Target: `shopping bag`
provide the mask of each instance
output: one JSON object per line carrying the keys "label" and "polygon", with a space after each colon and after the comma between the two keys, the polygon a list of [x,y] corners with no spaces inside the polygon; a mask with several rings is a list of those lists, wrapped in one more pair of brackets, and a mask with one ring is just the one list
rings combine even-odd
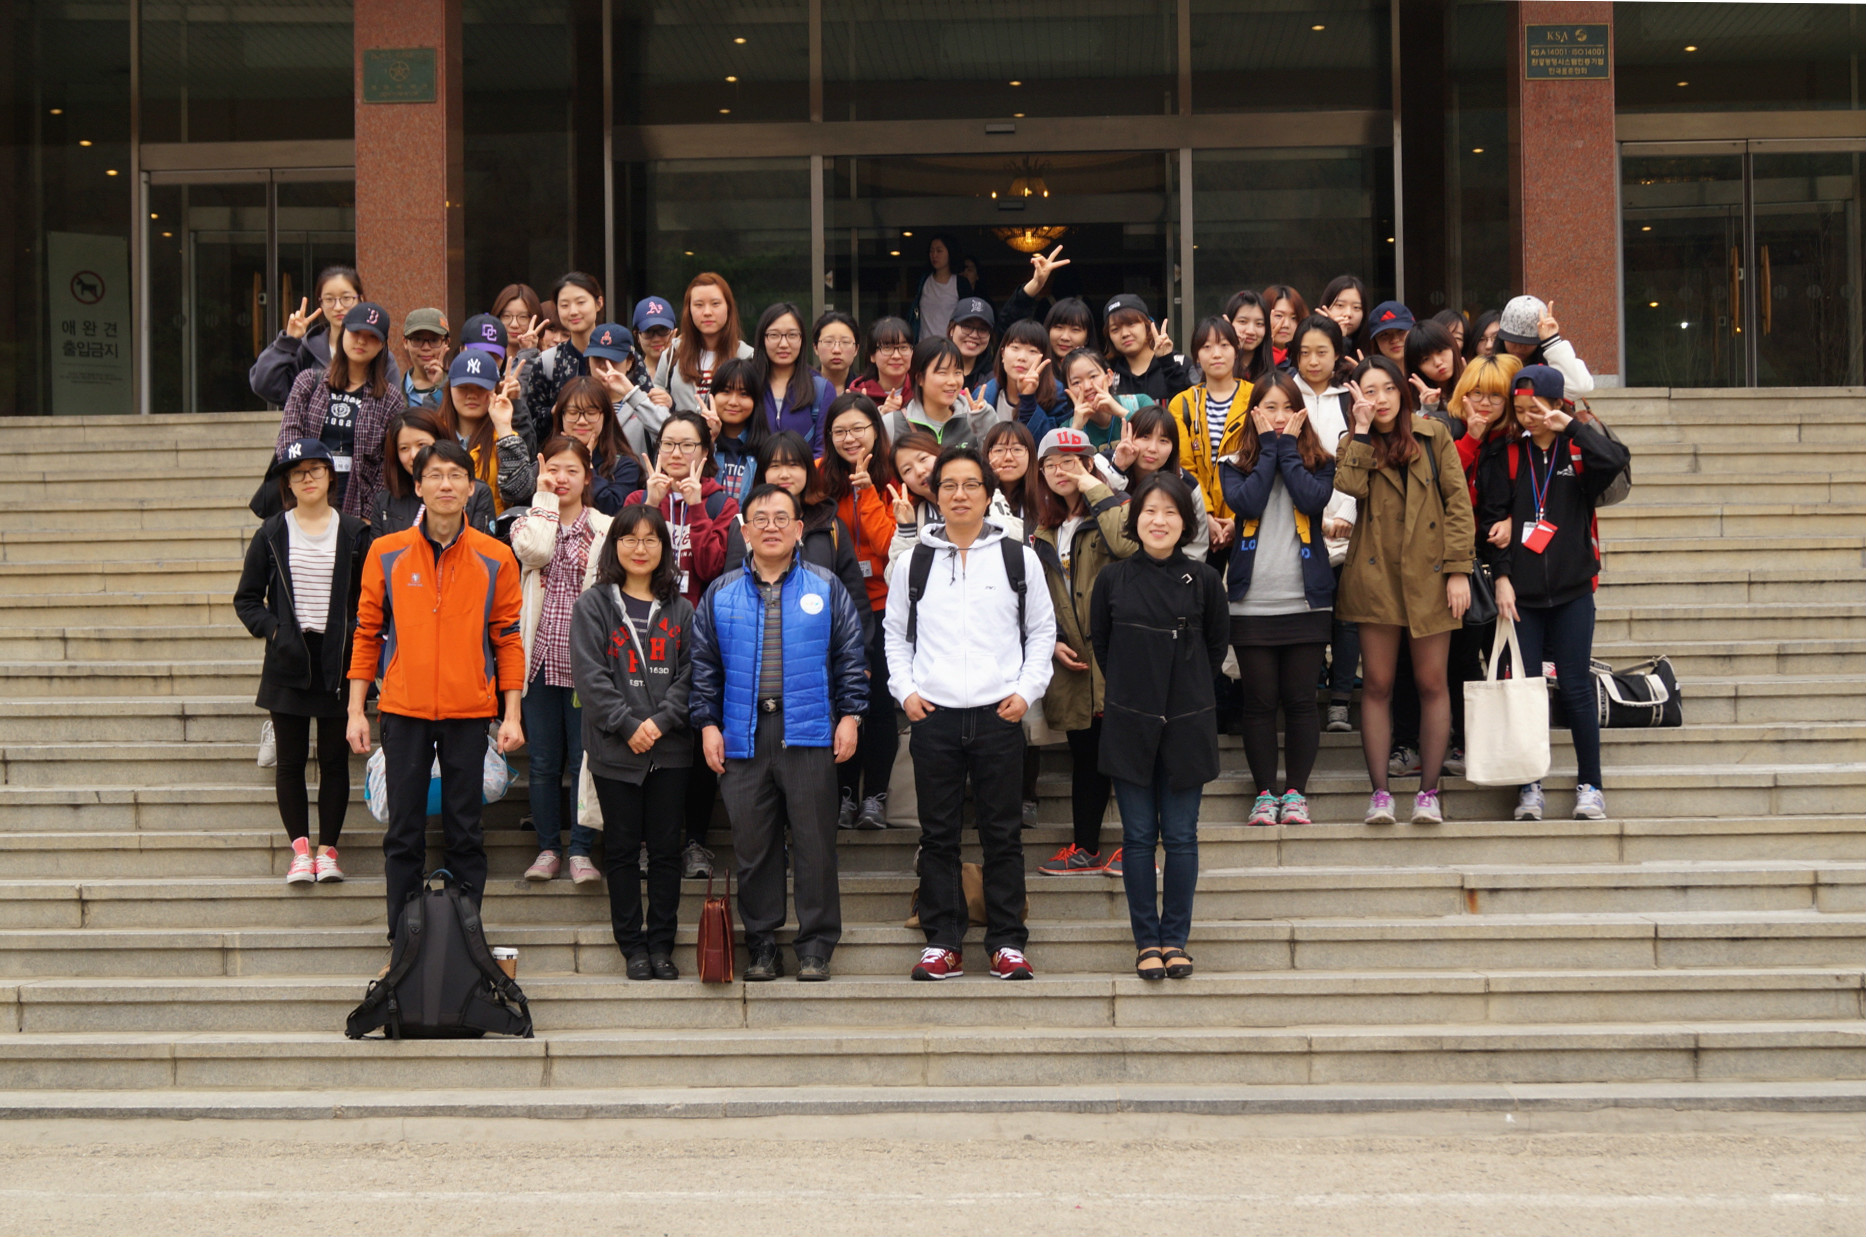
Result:
{"label": "shopping bag", "polygon": [[605,826],[586,752],[582,761],[578,780],[575,823],[601,831]]}
{"label": "shopping bag", "polygon": [[[1485,679],[1465,683],[1465,736],[1466,778],[1474,784],[1498,786],[1521,785],[1541,779],[1551,766],[1547,688],[1542,677],[1522,677],[1523,662],[1513,620],[1500,616]],[[1497,675],[1506,638],[1515,677],[1499,680]]]}
{"label": "shopping bag", "polygon": [[[482,803],[491,803],[502,799],[516,778],[509,762],[498,752],[490,736],[482,764]],[[386,759],[382,747],[378,746],[372,753],[366,764],[365,800],[372,817],[380,823],[388,823],[389,811],[386,796]],[[441,790],[439,761],[437,757],[431,767],[426,809],[427,816],[438,816],[441,812]]]}

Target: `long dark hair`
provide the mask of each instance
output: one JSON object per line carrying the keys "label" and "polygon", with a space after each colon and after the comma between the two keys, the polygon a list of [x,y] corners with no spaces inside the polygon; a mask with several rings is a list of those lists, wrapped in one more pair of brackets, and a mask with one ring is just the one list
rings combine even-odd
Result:
{"label": "long dark hair", "polygon": [[561,388],[552,410],[552,428],[557,435],[570,436],[564,420],[566,411],[573,403],[597,408],[601,414],[595,445],[593,470],[600,467],[605,475],[612,478],[619,462],[624,459],[639,460],[622,429],[607,390],[600,381],[591,376],[583,375],[572,378]]}
{"label": "long dark hair", "polygon": [[966,371],[967,361],[957,345],[943,335],[922,340],[915,346],[910,364],[909,377],[913,380],[917,393],[925,386],[924,377],[943,358],[958,366],[962,374]]}
{"label": "long dark hair", "polygon": [[1241,382],[1253,382],[1272,366],[1269,331],[1269,309],[1257,292],[1246,289],[1236,293],[1227,301],[1223,315],[1227,322],[1234,323],[1238,311],[1247,306],[1257,308],[1264,320],[1264,335],[1255,349],[1246,355],[1239,344],[1240,356],[1234,372]]}
{"label": "long dark hair", "polygon": [[[321,268],[311,286],[311,300],[321,305],[324,286],[333,278],[342,278],[351,284],[359,302],[366,299],[366,292],[360,274],[354,266],[334,264]],[[328,316],[318,313],[306,331],[308,335],[320,329],[329,329]]]}
{"label": "long dark hair", "polygon": [[982,454],[989,461],[993,450],[1003,439],[1012,438],[1025,449],[1027,457],[1026,471],[1022,479],[1014,482],[999,481],[1000,489],[1013,513],[1022,519],[1031,507],[1031,487],[1038,468],[1037,452],[1038,444],[1026,425],[1018,420],[997,422],[988,428],[981,441]]}
{"label": "long dark hair", "polygon": [[1330,384],[1338,383],[1351,364],[1345,352],[1346,344],[1339,324],[1326,314],[1318,311],[1303,319],[1298,325],[1290,343],[1288,360],[1291,370],[1299,374],[1299,359],[1303,339],[1308,333],[1317,332],[1323,334],[1335,352],[1335,361],[1328,378]]}
{"label": "long dark hair", "polygon": [[[1059,529],[1074,507],[1051,488],[1041,469],[1041,461],[1033,459],[1028,477],[1028,512],[1025,516],[1027,532],[1032,534],[1039,529]],[[1089,480],[1102,480],[1091,457],[1082,457]],[[1087,500],[1079,489],[1075,497],[1086,510]],[[1028,527],[1033,517],[1036,528]]]}
{"label": "long dark hair", "polygon": [[805,323],[801,310],[789,302],[778,302],[767,307],[760,316],[754,331],[752,365],[757,379],[759,402],[768,390],[772,363],[766,347],[765,334],[783,316],[791,316],[797,323],[799,335],[798,355],[793,364],[782,404],[776,411],[780,415],[789,410],[813,407],[815,399],[814,370],[804,361]]}
{"label": "long dark hair", "polygon": [[1286,300],[1291,304],[1297,323],[1309,316],[1308,306],[1298,290],[1287,284],[1273,284],[1263,290],[1261,296],[1265,308],[1266,332],[1265,343],[1274,347],[1273,338],[1274,331],[1272,321],[1274,309],[1278,302]]}
{"label": "long dark hair", "polygon": [[1083,347],[1098,349],[1098,323],[1094,311],[1082,297],[1066,297],[1052,305],[1044,320],[1045,333],[1052,327],[1060,325],[1074,326],[1087,331]]}
{"label": "long dark hair", "polygon": [[1478,315],[1466,332],[1465,337],[1464,355],[1468,361],[1479,356],[1478,347],[1484,334],[1493,323],[1500,321],[1501,313],[1496,310],[1488,310]]}
{"label": "long dark hair", "polygon": [[[489,408],[479,425],[462,445],[476,461],[474,476],[485,483],[497,493],[498,460],[495,445],[495,435]],[[438,410],[442,418],[452,429],[451,437],[457,437],[460,431],[460,419],[454,404],[454,386],[450,383],[442,388],[441,401]]]}
{"label": "long dark hair", "polygon": [[577,439],[560,431],[549,437],[542,443],[538,454],[543,461],[547,462],[558,455],[565,453],[572,453],[584,468],[586,477],[585,487],[580,500],[585,507],[590,507],[595,471],[590,451]]}
{"label": "long dark hair", "polygon": [[526,283],[513,283],[503,287],[492,300],[491,315],[502,318],[505,310],[513,300],[521,301],[525,307],[528,319],[543,317],[542,303],[536,291]]}
{"label": "long dark hair", "polygon": [[758,475],[761,481],[768,479],[768,469],[775,464],[801,466],[806,472],[805,486],[799,498],[800,509],[809,509],[825,502],[828,498],[816,460],[805,437],[793,431],[786,430],[773,433],[758,458]]}
{"label": "long dark hair", "polygon": [[[1306,404],[1294,376],[1285,371],[1275,370],[1258,380],[1253,386],[1244,414],[1245,420],[1238,451],[1233,461],[1240,470],[1247,473],[1255,469],[1260,451],[1257,429],[1250,418],[1270,391],[1281,390],[1295,410],[1303,410]],[[1297,445],[1305,468],[1313,472],[1330,458],[1310,418],[1305,418],[1297,436]]]}
{"label": "long dark hair", "polygon": [[1020,319],[1008,328],[999,344],[995,367],[995,374],[1001,393],[1005,394],[1014,409],[1020,398],[1011,388],[1011,382],[1004,360],[1005,345],[1017,343],[1038,349],[1040,353],[1039,366],[1046,360],[1050,366],[1040,377],[1036,398],[1038,405],[1047,412],[1058,402],[1060,381],[1057,371],[1057,359],[1051,346],[1047,329],[1032,319]]}
{"label": "long dark hair", "polygon": [[1350,375],[1350,380],[1357,384],[1363,382],[1367,374],[1375,370],[1383,372],[1397,387],[1401,403],[1401,408],[1390,431],[1381,431],[1376,422],[1368,427],[1377,467],[1402,468],[1409,464],[1422,450],[1413,431],[1412,420],[1416,407],[1413,389],[1396,364],[1383,355],[1376,355],[1361,362]]}
{"label": "long dark hair", "polygon": [[[1142,406],[1127,418],[1135,438],[1150,437],[1157,430],[1165,433],[1172,443],[1171,452],[1167,459],[1155,472],[1168,472],[1176,474],[1181,469],[1181,447],[1178,420],[1165,405],[1155,403]],[[1134,468],[1140,467],[1137,459]]]}
{"label": "long dark hair", "polygon": [[[736,436],[749,454],[755,457],[761,453],[772,432],[761,406],[764,388],[753,360],[735,356],[717,364],[710,381],[710,393],[716,395],[722,391],[737,390],[751,400],[752,408],[748,418]],[[723,438],[725,427],[722,420],[721,427]]]}
{"label": "long dark hair", "polygon": [[742,329],[736,300],[726,279],[715,272],[703,271],[692,278],[682,295],[677,338],[673,349],[675,366],[689,384],[696,386],[700,383],[700,361],[707,348],[704,338],[694,325],[689,307],[692,292],[697,287],[705,285],[717,286],[726,303],[727,313],[716,355],[719,360],[735,355],[742,340]]}
{"label": "long dark hair", "polygon": [[823,487],[829,497],[839,502],[853,493],[850,484],[852,466],[842,456],[832,437],[833,426],[844,413],[855,411],[868,421],[875,434],[868,473],[875,491],[880,494],[895,480],[888,434],[875,402],[866,395],[851,391],[838,397],[830,406],[822,424],[822,436],[825,446],[821,464]]}
{"label": "long dark hair", "polygon": [[[554,306],[562,291],[567,287],[576,287],[588,293],[596,300],[600,302],[605,300],[600,282],[593,276],[581,271],[570,271],[563,275],[553,284],[548,298]],[[598,314],[606,311],[599,308]]]}
{"label": "long dark hair", "polygon": [[383,485],[394,499],[403,499],[414,496],[413,476],[403,466],[399,457],[399,435],[406,429],[412,429],[429,434],[437,442],[454,439],[456,432],[439,409],[418,408],[405,410],[392,418],[385,433],[383,463]]}
{"label": "long dark hair", "polygon": [[[349,360],[343,346],[347,331],[340,329],[332,336],[330,349],[331,357],[325,373],[326,386],[333,392],[349,391]],[[364,386],[371,397],[380,399],[386,396],[389,390],[388,372],[389,352],[386,340],[383,346],[368,364]]]}
{"label": "long dark hair", "polygon": [[699,437],[701,450],[700,475],[701,479],[712,478],[717,475],[717,467],[713,454],[713,437],[706,419],[698,412],[690,410],[678,410],[669,414],[661,429],[663,440],[667,428],[677,422],[693,426]]}
{"label": "long dark hair", "polygon": [[[1441,393],[1441,409],[1449,406],[1451,395],[1463,371],[1465,362],[1456,342],[1446,327],[1437,321],[1429,320],[1417,324],[1407,333],[1404,353],[1408,375],[1417,374],[1430,385],[1436,387]],[[1453,371],[1443,383],[1435,382],[1422,372],[1420,367],[1427,358],[1445,350],[1453,354]]]}
{"label": "long dark hair", "polygon": [[1190,356],[1196,361],[1200,351],[1216,337],[1231,346],[1234,351],[1232,376],[1240,382],[1244,381],[1239,371],[1239,362],[1243,360],[1240,354],[1239,344],[1235,329],[1228,318],[1214,315],[1201,320],[1193,330],[1189,343]]}
{"label": "long dark hair", "polygon": [[660,604],[670,604],[677,594],[678,577],[675,566],[675,555],[665,518],[657,508],[638,502],[624,506],[612,519],[609,532],[598,553],[595,582],[600,585],[624,586],[627,581],[627,571],[620,558],[620,542],[626,536],[635,535],[644,524],[660,543],[662,554],[650,577],[650,591]]}
{"label": "long dark hair", "polygon": [[[1361,322],[1351,338],[1343,332],[1345,344],[1364,354],[1369,344],[1366,329],[1372,307],[1363,281],[1352,274],[1343,274],[1330,281],[1318,301],[1318,312],[1324,313],[1343,292],[1351,290],[1357,292],[1361,302]],[[1344,351],[1343,360],[1347,360]]]}

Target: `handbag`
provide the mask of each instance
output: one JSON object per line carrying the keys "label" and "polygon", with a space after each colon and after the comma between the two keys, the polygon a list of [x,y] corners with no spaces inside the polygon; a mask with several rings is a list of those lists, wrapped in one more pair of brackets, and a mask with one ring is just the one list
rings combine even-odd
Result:
{"label": "handbag", "polygon": [[575,820],[576,824],[600,831],[604,829],[604,820],[590,767],[587,752],[582,760],[578,779]]}
{"label": "handbag", "polygon": [[1595,691],[1598,721],[1602,728],[1682,727],[1682,699],[1675,674],[1667,656],[1661,655],[1619,672],[1602,661],[1590,660],[1590,671]]}
{"label": "handbag", "polygon": [[[1476,785],[1521,785],[1542,779],[1551,764],[1547,683],[1540,677],[1525,677],[1520,673],[1523,663],[1514,621],[1500,617],[1484,679],[1465,683],[1465,736],[1466,778]],[[1506,639],[1515,673],[1512,678],[1499,680],[1497,676]]]}
{"label": "handbag", "polygon": [[1463,625],[1467,628],[1480,628],[1497,621],[1499,615],[1490,568],[1487,564],[1477,563],[1468,577],[1470,596],[1470,603],[1463,617]]}
{"label": "handbag", "polygon": [[730,907],[731,878],[729,867],[725,877],[725,893],[716,897],[713,893],[713,878],[709,876],[706,896],[700,916],[696,951],[701,983],[724,984],[733,982],[735,957]]}

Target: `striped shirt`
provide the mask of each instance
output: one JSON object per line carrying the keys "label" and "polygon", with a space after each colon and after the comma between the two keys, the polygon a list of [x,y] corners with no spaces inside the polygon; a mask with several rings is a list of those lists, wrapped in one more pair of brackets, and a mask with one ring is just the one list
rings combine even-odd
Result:
{"label": "striped shirt", "polygon": [[781,698],[783,687],[782,577],[775,583],[767,583],[760,578],[757,583],[764,606],[762,649],[758,690],[761,699]]}
{"label": "striped shirt", "polygon": [[1241,383],[1238,387],[1234,387],[1232,393],[1222,399],[1208,389],[1206,395],[1206,414],[1208,426],[1208,433],[1213,451],[1217,452],[1222,446],[1229,414],[1237,395],[1243,388]]}
{"label": "striped shirt", "polygon": [[299,524],[296,509],[285,513],[288,535],[289,566],[295,614],[301,631],[324,632],[327,623],[338,533],[340,521],[335,512],[329,514],[324,531],[315,537],[307,534]]}

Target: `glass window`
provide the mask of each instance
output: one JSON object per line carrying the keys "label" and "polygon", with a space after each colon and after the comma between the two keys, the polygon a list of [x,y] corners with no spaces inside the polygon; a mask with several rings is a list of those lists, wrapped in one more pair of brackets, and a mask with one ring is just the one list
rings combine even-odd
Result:
{"label": "glass window", "polygon": [[1757,385],[1860,385],[1862,369],[1860,175],[1861,155],[1853,153],[1756,154],[1753,158],[1756,262]]}
{"label": "glass window", "polygon": [[[152,186],[150,193],[149,268],[151,411],[158,413],[252,410],[266,406],[248,387],[248,370],[269,339],[266,322],[267,186],[262,183]],[[307,287],[302,277],[292,287],[288,302],[294,310]],[[281,235],[281,256],[287,239]]]}
{"label": "glass window", "polygon": [[[690,279],[701,271],[713,271],[726,278],[748,330],[764,306],[779,300],[795,301],[809,313],[811,286],[810,160],[806,159],[655,161],[618,167],[618,194],[627,205],[627,269],[632,286],[627,304],[652,292],[676,304]],[[625,312],[618,297],[617,316]]]}
{"label": "glass window", "polygon": [[142,27],[143,140],[148,143],[350,138],[354,134],[353,6],[345,0],[308,5],[301,0],[240,0],[226,5],[144,4]]}
{"label": "glass window", "polygon": [[1844,108],[1859,107],[1857,78],[1862,29],[1860,6],[1822,3],[1616,3],[1614,9],[1616,66],[1615,87],[1616,110],[1626,112]]}
{"label": "glass window", "polygon": [[1622,158],[1623,266],[1626,383],[1632,386],[1703,387],[1747,384],[1740,292],[1743,245],[1742,158],[1740,154],[1689,156],[1627,156]]}
{"label": "glass window", "polygon": [[1391,298],[1394,283],[1393,182],[1391,148],[1347,148],[1339,149],[1194,151],[1193,174],[1197,318],[1221,312],[1226,300],[1237,291],[1286,282],[1298,288],[1313,305],[1328,281],[1346,272],[1361,277],[1374,301]]}
{"label": "glass window", "polygon": [[1507,100],[1510,11],[1506,6],[1465,0],[1455,8],[1451,50],[1453,107],[1450,112],[1453,178],[1447,187],[1446,213],[1455,219],[1457,278],[1453,281],[1459,292],[1455,304],[1471,321],[1487,310],[1499,310],[1511,296],[1512,243],[1510,214]]}
{"label": "glass window", "polygon": [[807,0],[614,0],[616,122],[629,125],[796,120],[809,120],[809,25]]}
{"label": "glass window", "polygon": [[1257,0],[1191,0],[1192,105],[1195,113],[1321,109],[1387,108],[1391,107],[1391,32],[1388,0],[1299,0],[1295,3],[1267,5]]}
{"label": "glass window", "polygon": [[1065,6],[987,3],[982,0],[895,0],[883,5],[861,0],[824,0],[824,118],[831,121],[1176,113],[1175,4],[1170,0],[1078,0]]}

